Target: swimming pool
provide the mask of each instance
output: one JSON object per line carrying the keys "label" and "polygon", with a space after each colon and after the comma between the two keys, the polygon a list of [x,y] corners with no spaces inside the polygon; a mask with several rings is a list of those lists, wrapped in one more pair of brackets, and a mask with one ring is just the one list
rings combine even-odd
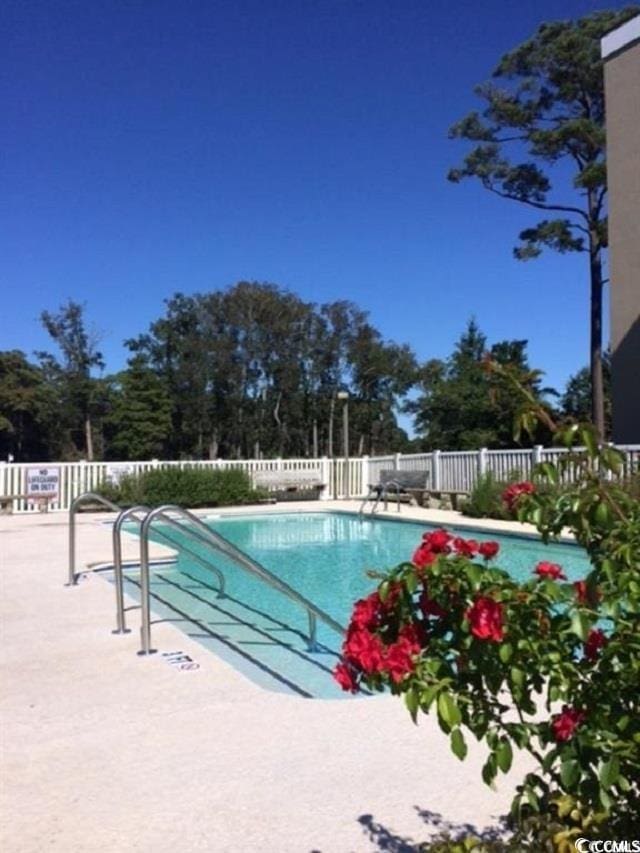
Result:
{"label": "swimming pool", "polygon": [[[214,560],[226,577],[226,596],[218,599],[216,578],[186,554],[181,554],[175,564],[154,567],[152,582],[152,608],[163,618],[179,618],[178,626],[254,680],[267,688],[322,698],[344,696],[330,676],[340,648],[340,638],[326,626],[318,624],[318,638],[324,649],[319,653],[309,654],[306,643],[307,615],[301,607],[219,555]],[[377,518],[373,519],[342,512],[314,512],[310,513],[275,513],[204,518],[207,524],[344,625],[348,622],[353,602],[372,591],[377,582],[366,575],[368,570],[386,570],[409,558],[425,530],[434,528],[423,523]],[[570,544],[543,545],[537,540],[478,531],[471,535],[467,529],[458,531],[463,535],[498,541],[501,547],[498,564],[520,581],[529,577],[537,561],[544,559],[561,564],[570,581],[585,576],[589,564],[582,549]],[[137,580],[135,570],[127,573],[127,591],[136,596]],[[211,552],[183,537],[190,548],[211,560]],[[183,535],[171,530],[173,540],[180,540]],[[160,525],[153,535],[161,543]]]}

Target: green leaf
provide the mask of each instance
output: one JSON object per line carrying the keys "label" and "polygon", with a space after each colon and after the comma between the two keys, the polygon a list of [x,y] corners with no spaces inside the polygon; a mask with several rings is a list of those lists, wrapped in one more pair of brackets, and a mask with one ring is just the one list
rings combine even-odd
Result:
{"label": "green leaf", "polygon": [[573,613],[571,619],[571,631],[584,642],[586,642],[589,632],[590,626],[590,622],[587,616],[579,611],[575,610]]}
{"label": "green leaf", "polygon": [[503,773],[507,773],[511,767],[513,759],[513,754],[510,742],[506,739],[502,739],[497,747],[496,754],[497,765]]}
{"label": "green leaf", "polygon": [[539,472],[543,475],[554,484],[557,484],[558,480],[558,472],[555,465],[549,462],[542,462],[538,467]]}
{"label": "green leaf", "polygon": [[493,783],[497,773],[496,755],[492,752],[489,756],[482,769],[482,776],[483,780],[488,786],[493,787]]}
{"label": "green leaf", "polygon": [[404,696],[405,704],[414,722],[416,721],[417,711],[419,706],[418,693],[415,687],[411,686],[406,692]]}
{"label": "green leaf", "polygon": [[420,697],[420,703],[421,707],[424,711],[428,711],[431,705],[436,697],[442,686],[440,683],[438,683],[430,686],[421,692]]}
{"label": "green leaf", "polygon": [[378,590],[379,598],[383,602],[387,599],[389,592],[390,585],[389,581],[384,580],[380,585]]}
{"label": "green leaf", "polygon": [[461,721],[461,715],[460,710],[452,695],[446,690],[441,692],[438,698],[438,714],[441,720],[450,728],[459,725]]}
{"label": "green leaf", "polygon": [[614,755],[600,767],[599,778],[601,785],[607,790],[617,783],[620,773],[620,766],[618,757]]}
{"label": "green leaf", "polygon": [[571,788],[576,784],[580,777],[580,767],[578,762],[575,758],[570,758],[562,763],[560,773],[562,783],[565,788]]}
{"label": "green leaf", "polygon": [[595,514],[595,519],[598,524],[606,525],[610,518],[610,511],[608,506],[606,502],[602,501],[598,503]]}
{"label": "green leaf", "polygon": [[418,582],[415,572],[411,572],[407,573],[404,580],[407,591],[412,594],[416,591]]}
{"label": "green leaf", "polygon": [[522,687],[525,681],[525,672],[517,667],[512,667],[510,671],[510,676],[512,681],[514,685],[518,687]]}
{"label": "green leaf", "polygon": [[565,447],[569,448],[572,446],[576,436],[578,428],[578,424],[571,424],[560,432],[559,435],[560,440]]}
{"label": "green leaf", "polygon": [[513,653],[513,649],[510,643],[502,643],[499,648],[499,656],[501,661],[506,664],[511,658]]}
{"label": "green leaf", "polygon": [[598,445],[597,438],[594,429],[589,425],[581,426],[580,433],[581,439],[587,450],[588,455],[593,459],[597,455]]}
{"label": "green leaf", "polygon": [[599,791],[599,797],[602,804],[605,810],[609,811],[611,808],[614,802],[602,786]]}
{"label": "green leaf", "polygon": [[469,581],[475,589],[479,584],[483,574],[483,569],[475,564],[469,563],[465,568],[465,572]]}
{"label": "green leaf", "polygon": [[458,759],[462,760],[466,757],[467,751],[467,747],[461,729],[457,728],[451,732],[451,749]]}

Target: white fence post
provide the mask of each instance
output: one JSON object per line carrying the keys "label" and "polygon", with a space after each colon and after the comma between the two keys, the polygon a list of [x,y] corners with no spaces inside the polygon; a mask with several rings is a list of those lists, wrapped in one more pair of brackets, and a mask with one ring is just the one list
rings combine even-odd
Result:
{"label": "white fence post", "polygon": [[397,453],[395,454],[394,455],[394,470],[398,471],[399,469],[400,471],[400,463],[402,454],[401,453]]}
{"label": "white fence post", "polygon": [[478,452],[478,457],[477,461],[478,465],[478,478],[483,478],[487,471],[487,448],[483,447]]}
{"label": "white fence post", "polygon": [[369,468],[369,455],[364,455],[361,459],[361,496],[367,495],[369,488],[370,479]]}
{"label": "white fence post", "polygon": [[321,460],[321,478],[325,486],[321,493],[321,500],[330,500],[334,498],[334,487],[331,468],[331,462],[328,457],[324,456]]}
{"label": "white fence post", "polygon": [[543,445],[535,445],[532,449],[532,462],[531,475],[535,467],[536,466],[541,463],[542,459]]}
{"label": "white fence post", "polygon": [[438,492],[441,488],[441,450],[434,450],[432,455],[433,475],[433,489]]}

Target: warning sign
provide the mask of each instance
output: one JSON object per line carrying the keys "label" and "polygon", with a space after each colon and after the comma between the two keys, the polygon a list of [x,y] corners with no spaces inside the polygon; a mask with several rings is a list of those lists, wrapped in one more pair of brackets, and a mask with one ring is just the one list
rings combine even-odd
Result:
{"label": "warning sign", "polygon": [[136,466],[134,464],[120,463],[114,463],[106,466],[105,476],[108,483],[114,486],[118,486],[121,480],[124,476],[128,476],[134,474],[136,470]]}
{"label": "warning sign", "polygon": [[60,488],[60,469],[48,467],[33,467],[27,469],[26,475],[27,479],[27,495],[30,497],[41,497],[54,498],[58,496]]}

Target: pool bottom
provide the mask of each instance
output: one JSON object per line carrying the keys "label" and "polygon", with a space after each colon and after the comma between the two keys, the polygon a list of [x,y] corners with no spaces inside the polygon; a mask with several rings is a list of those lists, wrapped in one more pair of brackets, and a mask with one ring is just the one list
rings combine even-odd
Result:
{"label": "pool bottom", "polygon": [[[171,621],[187,636],[226,662],[243,675],[264,689],[298,696],[302,698],[343,699],[355,698],[341,690],[332,677],[332,671],[339,659],[340,636],[336,635],[333,647],[320,643],[316,651],[309,651],[308,638],[301,629],[231,595],[219,596],[217,588],[188,571],[181,570],[177,566],[164,564],[152,567],[151,592],[152,622]],[[138,604],[140,599],[139,575],[135,567],[125,571],[125,593]],[[113,573],[105,572],[107,579],[113,584]]]}

